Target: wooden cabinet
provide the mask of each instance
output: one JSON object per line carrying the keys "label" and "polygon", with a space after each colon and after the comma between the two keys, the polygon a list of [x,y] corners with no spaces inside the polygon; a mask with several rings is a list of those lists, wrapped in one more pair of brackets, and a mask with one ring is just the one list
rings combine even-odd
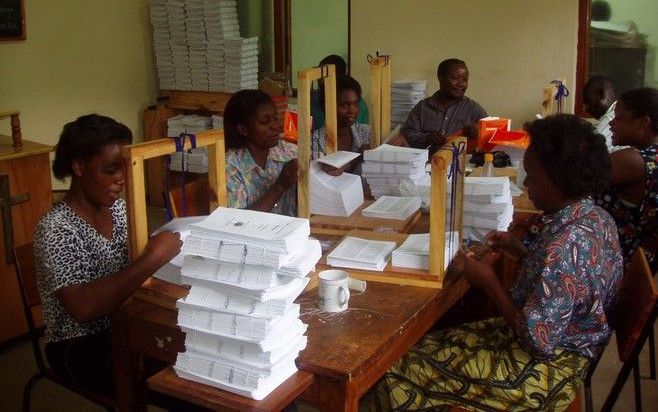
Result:
{"label": "wooden cabinet", "polygon": [[[10,197],[14,199],[13,205],[8,205],[3,201],[3,209],[8,209],[11,214],[11,228],[6,227],[0,219],[3,235],[0,239],[0,268],[0,314],[0,343],[27,333],[27,326],[24,314],[14,265],[7,262],[7,253],[12,253],[10,245],[6,244],[5,235],[11,231],[11,239],[14,245],[25,243],[32,240],[35,227],[39,220],[50,208],[52,204],[52,195],[49,153],[52,147],[37,143],[24,140],[22,147],[13,148],[11,137],[0,136],[0,175],[7,176]],[[30,196],[25,202],[18,203],[23,194]],[[40,314],[36,319],[41,319]]]}
{"label": "wooden cabinet", "polygon": [[[212,113],[222,113],[231,94],[220,92],[194,91],[165,91],[160,92],[160,103],[146,109],[144,113],[144,140],[148,141],[167,137],[167,119],[178,114],[188,114],[197,113],[206,115]],[[147,196],[149,204],[155,207],[164,207],[165,185],[165,179],[168,172],[162,158],[146,161]],[[188,178],[194,178],[193,173],[186,173]]]}

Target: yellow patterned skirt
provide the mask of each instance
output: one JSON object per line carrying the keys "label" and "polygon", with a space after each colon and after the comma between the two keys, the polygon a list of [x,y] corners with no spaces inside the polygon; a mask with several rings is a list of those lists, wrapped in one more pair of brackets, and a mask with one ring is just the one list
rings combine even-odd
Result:
{"label": "yellow patterned skirt", "polygon": [[517,339],[501,317],[462,325],[445,330],[430,332],[403,358],[391,368],[376,388],[365,400],[369,403],[368,408],[374,411],[441,410],[442,406],[451,405],[474,411],[563,411],[575,400],[577,388],[583,380],[589,363],[589,358],[573,352],[558,350],[555,357],[549,360],[538,360],[520,347]]}

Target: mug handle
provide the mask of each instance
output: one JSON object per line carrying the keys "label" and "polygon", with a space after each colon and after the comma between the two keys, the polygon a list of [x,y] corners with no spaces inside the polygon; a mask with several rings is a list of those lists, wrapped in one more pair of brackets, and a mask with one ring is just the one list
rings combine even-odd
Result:
{"label": "mug handle", "polygon": [[338,295],[339,299],[339,306],[342,307],[348,303],[350,296],[350,292],[347,286],[343,285],[339,286],[339,291]]}

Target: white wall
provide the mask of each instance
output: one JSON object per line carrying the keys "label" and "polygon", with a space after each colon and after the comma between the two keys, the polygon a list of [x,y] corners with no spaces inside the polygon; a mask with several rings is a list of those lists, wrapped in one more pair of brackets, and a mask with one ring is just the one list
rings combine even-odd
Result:
{"label": "white wall", "polygon": [[[511,116],[514,128],[521,127],[523,122],[533,119],[540,106],[543,87],[555,78],[565,78],[568,89],[573,89],[575,84],[578,16],[578,2],[574,0],[461,0],[457,1],[439,0],[356,0],[351,2],[351,20],[352,74],[362,83],[365,98],[369,96],[369,68],[365,55],[377,52],[392,55],[392,80],[408,78],[428,80],[428,95],[438,88],[436,69],[439,62],[447,58],[456,57],[466,61],[470,71],[468,95],[480,103],[492,115]],[[566,106],[569,111],[573,111],[573,98],[568,98]]]}
{"label": "white wall", "polygon": [[[27,40],[18,42],[0,43],[0,110],[19,110],[24,139],[55,145],[64,124],[83,114],[96,112],[116,118],[131,128],[137,141],[142,140],[141,111],[155,100],[157,87],[154,68],[147,0],[25,0]],[[9,134],[8,122],[1,122],[0,133]]]}

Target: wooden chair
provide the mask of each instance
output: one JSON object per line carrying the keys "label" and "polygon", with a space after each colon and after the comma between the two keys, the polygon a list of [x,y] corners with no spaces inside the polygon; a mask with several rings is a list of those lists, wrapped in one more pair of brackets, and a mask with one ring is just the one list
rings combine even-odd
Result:
{"label": "wooden chair", "polygon": [[185,205],[183,205],[183,188],[177,185],[168,192],[169,202],[171,209],[172,217],[198,216],[210,214],[210,192],[207,179],[202,178],[184,184],[185,196]]}
{"label": "wooden chair", "polygon": [[16,271],[24,310],[27,322],[35,360],[39,371],[26,382],[23,394],[23,411],[28,412],[30,408],[30,397],[31,391],[36,382],[44,377],[78,394],[110,411],[115,411],[115,404],[113,400],[88,392],[77,387],[60,377],[46,364],[39,341],[40,333],[35,324],[33,311],[39,310],[41,303],[37,288],[36,273],[33,248],[33,242],[14,247],[14,254],[16,266]]}
{"label": "wooden chair", "polygon": [[642,411],[641,394],[641,385],[639,371],[639,355],[654,324],[658,299],[658,291],[642,247],[638,248],[634,254],[622,281],[617,317],[615,321],[618,355],[623,364],[601,410],[606,412],[611,411],[631,371],[633,372],[636,411]]}

